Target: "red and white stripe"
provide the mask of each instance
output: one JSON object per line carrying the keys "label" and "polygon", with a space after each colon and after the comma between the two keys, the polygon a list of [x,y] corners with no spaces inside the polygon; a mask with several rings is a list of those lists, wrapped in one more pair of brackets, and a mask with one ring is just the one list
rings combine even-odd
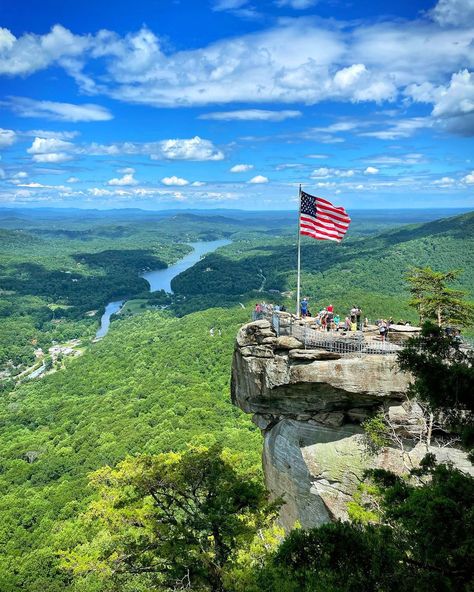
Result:
{"label": "red and white stripe", "polygon": [[322,198],[316,197],[316,217],[305,214],[300,214],[300,233],[309,236],[318,240],[332,240],[340,243],[349,226],[351,219],[344,208],[335,206],[328,201]]}

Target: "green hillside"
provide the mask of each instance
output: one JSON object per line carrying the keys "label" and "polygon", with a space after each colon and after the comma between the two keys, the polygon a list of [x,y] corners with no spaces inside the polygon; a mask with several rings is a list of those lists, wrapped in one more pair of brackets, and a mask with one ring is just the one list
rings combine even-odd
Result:
{"label": "green hillside", "polygon": [[[84,508],[92,493],[87,487],[87,473],[106,464],[113,465],[129,454],[183,449],[190,442],[207,443],[220,441],[230,448],[247,454],[250,465],[260,465],[261,436],[248,417],[231,405],[229,395],[229,367],[235,335],[240,324],[248,319],[249,312],[240,308],[231,310],[213,309],[181,319],[165,318],[162,314],[149,312],[117,323],[107,338],[92,347],[82,358],[71,361],[66,369],[21,387],[1,399],[0,480],[2,526],[0,530],[0,591],[7,592],[46,590],[50,592],[69,589],[67,576],[57,571],[57,550],[77,543],[82,535],[68,524]],[[210,336],[210,327],[220,328],[222,335]]]}
{"label": "green hillside", "polygon": [[[370,318],[389,316],[416,319],[406,303],[408,299],[404,277],[410,266],[431,266],[437,270],[464,269],[459,285],[474,294],[474,269],[472,265],[472,253],[474,249],[474,212],[456,217],[387,231],[377,235],[346,240],[339,244],[302,238],[302,292],[310,297],[315,308],[333,302],[343,314],[354,304],[358,304]],[[207,256],[200,262],[174,279],[172,286],[176,292],[195,297],[220,293],[220,299],[230,298],[260,288],[265,277],[264,290],[294,291],[296,284],[296,241],[283,238],[265,239],[254,241],[238,241]]]}
{"label": "green hillside", "polygon": [[[114,465],[128,454],[180,450],[191,442],[211,444],[214,440],[243,453],[252,467],[260,464],[261,439],[258,431],[247,417],[229,403],[230,362],[235,334],[242,323],[248,321],[255,299],[279,301],[287,297],[267,290],[295,290],[295,242],[274,231],[271,235],[237,231],[232,244],[210,255],[175,279],[176,295],[168,312],[141,312],[141,306],[130,307],[135,316],[115,321],[104,341],[88,346],[82,358],[65,360],[66,368],[3,393],[0,403],[0,482],[2,523],[0,527],[0,588],[1,592],[79,591],[68,575],[58,569],[59,551],[79,545],[84,535],[77,517],[95,494],[87,485],[87,474],[103,465]],[[416,318],[407,306],[403,275],[410,265],[431,265],[437,269],[463,268],[462,285],[473,292],[474,276],[470,258],[474,241],[474,214],[391,230],[378,235],[349,239],[340,245],[303,240],[303,289],[317,305],[332,300],[340,311],[357,302],[369,316],[400,315]],[[31,253],[35,265],[47,266],[51,273],[65,272],[63,263],[83,266],[85,277],[103,278],[108,290],[111,284],[107,278],[120,276],[120,270],[128,264],[130,280],[135,273],[137,260],[157,253],[146,241],[135,251],[129,243],[91,243],[87,248],[75,239],[56,238],[53,245],[35,235],[40,245],[35,253],[20,237],[20,246],[15,246],[17,231],[3,233],[4,241],[13,247],[3,251],[3,277],[22,282],[28,279],[27,269],[18,277],[10,271]],[[35,295],[19,289],[7,291],[2,295],[5,326],[12,322],[11,339],[19,326],[26,336],[36,315],[50,303],[46,294]],[[168,261],[178,254],[171,243],[164,243]],[[57,259],[52,255],[61,240],[67,247]],[[208,309],[178,318],[172,314],[201,308]],[[50,339],[51,335],[33,324],[34,333]],[[246,309],[231,302],[246,302]],[[288,294],[287,304],[294,304]]]}

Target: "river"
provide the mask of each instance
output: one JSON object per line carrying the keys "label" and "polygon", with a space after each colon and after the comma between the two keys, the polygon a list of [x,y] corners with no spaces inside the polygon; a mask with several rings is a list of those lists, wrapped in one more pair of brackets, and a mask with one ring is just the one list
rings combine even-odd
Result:
{"label": "river", "polygon": [[[150,292],[162,290],[172,294],[171,283],[173,278],[192,266],[200,260],[202,256],[230,243],[232,241],[225,239],[188,243],[193,247],[193,251],[172,265],[164,269],[160,269],[143,273],[140,277],[146,279],[150,285]],[[101,318],[100,327],[96,334],[96,339],[104,337],[108,332],[110,325],[110,317],[121,309],[125,301],[120,300],[108,303]]]}

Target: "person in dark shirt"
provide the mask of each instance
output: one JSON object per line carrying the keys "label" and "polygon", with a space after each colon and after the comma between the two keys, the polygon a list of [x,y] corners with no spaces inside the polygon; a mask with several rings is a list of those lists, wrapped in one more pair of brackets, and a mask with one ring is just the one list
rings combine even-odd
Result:
{"label": "person in dark shirt", "polygon": [[306,297],[302,299],[301,306],[301,314],[302,318],[306,318],[308,311],[308,300]]}

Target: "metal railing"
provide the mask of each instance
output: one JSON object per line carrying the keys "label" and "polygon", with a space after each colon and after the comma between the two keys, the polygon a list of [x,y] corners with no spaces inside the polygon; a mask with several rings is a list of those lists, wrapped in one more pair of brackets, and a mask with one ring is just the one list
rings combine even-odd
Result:
{"label": "metal railing", "polygon": [[356,331],[349,335],[334,330],[328,331],[317,330],[312,328],[306,323],[300,321],[291,316],[285,315],[284,319],[276,312],[269,310],[264,310],[258,313],[254,311],[252,315],[252,320],[268,320],[272,325],[278,336],[283,335],[293,336],[301,342],[305,349],[322,349],[343,355],[388,354],[394,354],[402,349],[399,345],[385,341],[366,340],[363,331]]}
{"label": "metal railing", "polygon": [[[404,348],[400,345],[390,341],[390,333],[387,339],[382,340],[372,332],[368,333],[361,331],[347,332],[341,329],[339,331],[333,330],[327,331],[321,329],[317,330],[293,316],[288,314],[282,315],[270,307],[258,313],[254,311],[252,315],[252,320],[268,320],[275,330],[278,336],[283,335],[295,336],[307,349],[321,349],[342,354],[362,355],[367,354],[395,354]],[[465,351],[474,349],[474,343],[472,339],[462,337],[460,348]]]}

